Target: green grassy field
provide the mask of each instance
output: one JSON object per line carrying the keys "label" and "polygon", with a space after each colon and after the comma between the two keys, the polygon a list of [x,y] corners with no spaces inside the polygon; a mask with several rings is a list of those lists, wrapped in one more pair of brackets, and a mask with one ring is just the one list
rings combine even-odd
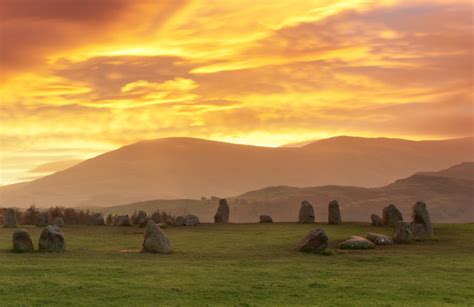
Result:
{"label": "green grassy field", "polygon": [[[68,250],[62,254],[15,254],[10,251],[12,229],[0,228],[0,305],[41,305],[45,304],[100,305],[106,304],[125,305],[214,305],[427,305],[474,305],[474,224],[445,224],[435,225],[437,240],[405,245],[397,245],[362,251],[341,251],[336,248],[337,243],[353,235],[364,235],[368,232],[391,233],[390,229],[374,227],[360,223],[350,223],[337,226],[315,225],[325,229],[330,238],[333,256],[306,254],[295,251],[296,244],[314,225],[287,224],[238,224],[222,225],[206,224],[195,227],[168,228],[164,229],[173,241],[174,253],[170,255],[143,254],[139,252],[143,238],[143,229],[133,227],[89,226],[68,226],[64,228]],[[36,245],[41,228],[26,227]]]}

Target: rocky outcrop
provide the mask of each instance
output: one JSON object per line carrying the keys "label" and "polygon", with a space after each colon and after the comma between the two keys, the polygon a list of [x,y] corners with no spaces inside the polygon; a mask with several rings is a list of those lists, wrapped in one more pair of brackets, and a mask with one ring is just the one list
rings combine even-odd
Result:
{"label": "rocky outcrop", "polygon": [[158,225],[151,220],[150,219],[147,223],[144,239],[143,246],[143,252],[152,253],[168,254],[172,252],[172,245],[170,240],[166,234],[162,231]]}
{"label": "rocky outcrop", "polygon": [[55,225],[51,225],[44,228],[42,232],[39,239],[39,251],[44,252],[65,252],[65,241],[64,234],[61,229],[61,228]]}
{"label": "rocky outcrop", "polygon": [[339,205],[337,200],[332,200],[334,201],[329,202],[328,209],[328,223],[331,224],[339,224],[342,222],[340,210]]}
{"label": "rocky outcrop", "polygon": [[219,206],[217,211],[214,217],[214,222],[217,223],[228,223],[229,221],[230,210],[229,207],[228,203],[226,199],[220,199],[219,202]]}
{"label": "rocky outcrop", "polygon": [[298,250],[302,252],[313,253],[323,253],[327,247],[329,238],[326,234],[323,229],[313,229],[299,242],[298,246]]}
{"label": "rocky outcrop", "polygon": [[34,248],[33,243],[29,234],[26,230],[22,229],[18,229],[13,233],[12,238],[13,248],[13,252],[24,253],[33,252]]}
{"label": "rocky outcrop", "polygon": [[424,202],[418,201],[413,207],[413,213],[411,227],[414,239],[416,240],[430,238],[434,236],[433,230],[431,222],[429,213]]}
{"label": "rocky outcrop", "polygon": [[302,201],[299,213],[299,218],[298,222],[301,223],[305,224],[306,223],[314,223],[315,221],[315,215],[313,207],[308,201]]}
{"label": "rocky outcrop", "polygon": [[403,217],[401,212],[399,211],[395,205],[391,204],[390,205],[384,208],[383,211],[383,221],[385,225],[389,225],[390,226],[395,227],[399,221],[403,221]]}

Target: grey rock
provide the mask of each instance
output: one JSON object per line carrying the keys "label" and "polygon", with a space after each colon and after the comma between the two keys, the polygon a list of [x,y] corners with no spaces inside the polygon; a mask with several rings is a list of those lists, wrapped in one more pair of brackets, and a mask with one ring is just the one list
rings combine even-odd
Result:
{"label": "grey rock", "polygon": [[260,218],[260,223],[273,223],[273,220],[271,216],[267,215],[260,215],[259,220]]}
{"label": "grey rock", "polygon": [[413,234],[413,238],[416,240],[419,239],[423,239],[430,238],[434,236],[434,234],[430,218],[429,213],[424,202],[418,201],[413,207],[413,213],[411,226]]}
{"label": "grey rock", "polygon": [[299,223],[314,223],[315,221],[315,216],[313,206],[307,201],[302,201],[299,213]]}
{"label": "grey rock", "polygon": [[391,204],[390,205],[384,208],[383,211],[383,221],[385,225],[389,225],[390,226],[395,227],[396,225],[399,221],[403,221],[403,217],[401,212],[399,211],[395,205]]}
{"label": "grey rock", "polygon": [[49,223],[49,216],[48,212],[40,212],[38,216],[35,223],[37,227],[46,227]]}
{"label": "grey rock", "polygon": [[195,226],[199,224],[200,222],[198,217],[194,215],[188,214],[183,217],[184,221],[184,226]]}
{"label": "grey rock", "polygon": [[16,210],[12,208],[7,208],[5,213],[4,216],[4,227],[17,227],[17,221],[16,214]]}
{"label": "grey rock", "polygon": [[144,239],[143,246],[143,252],[152,253],[168,254],[172,252],[172,245],[170,240],[166,234],[162,231],[158,225],[151,220],[150,219],[147,223]]}
{"label": "grey rock", "polygon": [[130,219],[128,215],[119,215],[116,220],[114,225],[117,226],[132,226]]}
{"label": "grey rock", "polygon": [[44,252],[65,252],[65,241],[64,234],[61,228],[55,225],[50,225],[43,229],[39,239],[39,251]]}
{"label": "grey rock", "polygon": [[342,222],[340,210],[339,205],[337,200],[332,200],[334,201],[329,202],[328,209],[328,223],[331,224],[339,224]]}
{"label": "grey rock", "polygon": [[33,252],[34,248],[33,243],[29,234],[26,230],[22,229],[19,229],[14,232],[12,236],[13,250],[14,252],[23,253]]}
{"label": "grey rock", "polygon": [[396,224],[395,229],[395,231],[392,238],[393,242],[398,243],[408,243],[412,241],[413,240],[413,236],[410,224],[400,221]]}
{"label": "grey rock", "polygon": [[105,225],[105,221],[104,217],[102,213],[96,213],[92,215],[90,220],[90,224],[96,226],[100,226]]}
{"label": "grey rock", "polygon": [[383,219],[379,217],[379,216],[375,214],[371,214],[370,218],[371,218],[372,225],[375,226],[383,226],[384,224]]}
{"label": "grey rock", "polygon": [[367,239],[372,242],[376,245],[390,245],[393,243],[391,238],[390,238],[387,236],[380,234],[372,233],[368,233],[367,235]]}
{"label": "grey rock", "polygon": [[175,226],[184,226],[184,217],[182,216],[177,216],[174,223]]}
{"label": "grey rock", "polygon": [[214,222],[217,223],[228,223],[229,221],[230,210],[229,207],[228,203],[226,199],[220,199],[219,202],[219,206],[217,211],[214,217]]}
{"label": "grey rock", "polygon": [[376,246],[375,245],[374,243],[362,237],[358,236],[351,236],[351,238],[339,244],[340,249],[372,249]]}
{"label": "grey rock", "polygon": [[329,239],[323,229],[313,229],[298,243],[298,250],[302,252],[313,253],[320,253],[324,252],[328,245],[328,241]]}
{"label": "grey rock", "polygon": [[53,225],[63,228],[61,227],[64,227],[65,224],[63,218],[61,217],[56,217],[53,222]]}

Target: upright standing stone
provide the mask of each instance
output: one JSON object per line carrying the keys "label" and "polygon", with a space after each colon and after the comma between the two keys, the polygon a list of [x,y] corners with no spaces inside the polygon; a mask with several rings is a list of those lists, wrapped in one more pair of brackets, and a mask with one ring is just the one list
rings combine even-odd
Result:
{"label": "upright standing stone", "polygon": [[195,226],[199,224],[200,222],[198,217],[194,215],[190,214],[188,214],[184,216],[183,219],[184,226]]}
{"label": "upright standing stone", "polygon": [[315,253],[322,253],[327,248],[328,244],[328,237],[323,229],[312,229],[299,243],[298,250],[302,252]]}
{"label": "upright standing stone", "polygon": [[384,224],[383,220],[379,216],[375,214],[371,214],[370,218],[371,218],[372,225],[375,226],[383,226]]}
{"label": "upright standing stone", "polygon": [[133,224],[137,225],[140,227],[144,227],[147,225],[148,217],[147,213],[141,210],[140,210],[137,215],[133,222]]}
{"label": "upright standing stone", "polygon": [[114,226],[132,226],[130,219],[128,215],[121,215],[116,218]]}
{"label": "upright standing stone", "polygon": [[413,207],[413,214],[412,218],[413,218],[411,225],[414,239],[420,239],[433,237],[434,234],[428,210],[426,208],[426,203],[419,201]]}
{"label": "upright standing stone", "polygon": [[383,221],[385,225],[389,225],[390,226],[395,227],[399,221],[403,221],[403,217],[401,213],[397,208],[395,205],[391,204],[390,205],[384,208],[383,211]]}
{"label": "upright standing stone", "polygon": [[65,249],[65,241],[64,234],[61,229],[61,228],[55,225],[51,225],[44,228],[40,236],[39,243],[39,251],[44,252],[63,252]]}
{"label": "upright standing stone", "polygon": [[65,224],[63,218],[61,217],[56,217],[53,222],[53,225],[63,228],[61,227],[64,227]]}
{"label": "upright standing stone", "polygon": [[49,216],[48,212],[40,212],[35,222],[36,226],[41,227],[46,227],[48,224],[49,220]]}
{"label": "upright standing stone", "polygon": [[4,227],[17,227],[17,222],[16,213],[15,209],[11,208],[7,208],[4,217]]}
{"label": "upright standing stone", "polygon": [[267,215],[260,215],[259,220],[260,218],[260,223],[273,223],[273,220],[271,216]]}
{"label": "upright standing stone", "polygon": [[96,213],[92,215],[90,220],[90,224],[96,226],[102,226],[106,224],[105,221],[104,217],[102,213]]}
{"label": "upright standing stone", "polygon": [[172,252],[172,245],[170,240],[167,236],[161,229],[158,225],[156,225],[151,219],[147,223],[144,239],[143,246],[143,252],[154,253],[168,254]]}
{"label": "upright standing stone", "polygon": [[315,216],[313,206],[307,201],[302,201],[299,213],[299,223],[314,223],[315,221]]}
{"label": "upright standing stone", "polygon": [[220,199],[219,202],[219,206],[217,211],[214,217],[214,222],[217,223],[228,223],[229,221],[230,210],[229,207],[228,203],[226,199]]}
{"label": "upright standing stone", "polygon": [[401,221],[400,221],[396,224],[395,228],[395,231],[392,238],[393,242],[398,243],[408,243],[412,241],[413,237],[411,228],[409,224]]}
{"label": "upright standing stone", "polygon": [[337,200],[332,200],[334,201],[329,202],[328,209],[328,223],[331,224],[339,224],[342,222],[340,210],[339,205]]}
{"label": "upright standing stone", "polygon": [[174,223],[175,226],[184,226],[184,217],[182,216],[177,216]]}
{"label": "upright standing stone", "polygon": [[33,252],[34,250],[33,243],[29,234],[26,230],[22,229],[19,229],[14,232],[12,237],[13,249],[14,252],[22,253],[29,252]]}

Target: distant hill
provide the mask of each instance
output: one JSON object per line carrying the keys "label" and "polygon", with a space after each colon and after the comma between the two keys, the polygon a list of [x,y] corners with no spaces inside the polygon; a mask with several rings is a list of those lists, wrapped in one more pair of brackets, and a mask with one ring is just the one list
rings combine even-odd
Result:
{"label": "distant hill", "polygon": [[61,205],[66,206],[106,206],[155,199],[198,199],[202,196],[221,195],[236,195],[263,187],[284,185],[298,187],[328,185],[344,185],[370,187],[382,186],[420,171],[433,171],[466,161],[473,161],[473,138],[469,138],[435,141],[411,141],[398,139],[347,137],[337,137],[318,141],[299,148],[273,148],[242,145],[188,138],[167,138],[135,143],[82,162],[63,171],[20,185],[0,187],[0,206],[26,207],[33,203],[39,206]]}
{"label": "distant hill", "polygon": [[[403,213],[406,220],[410,219],[412,205],[419,200],[426,201],[433,221],[440,222],[474,222],[474,162],[461,164],[438,172],[424,173],[419,173],[380,188],[366,188],[346,186],[332,186],[310,187],[301,188],[284,186],[274,186],[245,193],[237,197],[228,198],[231,208],[231,221],[236,222],[256,222],[260,214],[271,214],[276,221],[296,221],[301,200],[309,200],[316,208],[316,217],[318,221],[327,221],[327,203],[336,198],[340,203],[343,219],[347,221],[368,221],[371,213],[375,213],[381,216],[382,208],[393,202]],[[136,210],[143,210],[150,212],[159,209],[177,215],[189,213],[196,214],[204,221],[211,222],[217,207],[217,201],[205,200],[156,200],[100,209],[106,213],[131,213]],[[453,177],[452,173],[461,174],[462,179]]]}

